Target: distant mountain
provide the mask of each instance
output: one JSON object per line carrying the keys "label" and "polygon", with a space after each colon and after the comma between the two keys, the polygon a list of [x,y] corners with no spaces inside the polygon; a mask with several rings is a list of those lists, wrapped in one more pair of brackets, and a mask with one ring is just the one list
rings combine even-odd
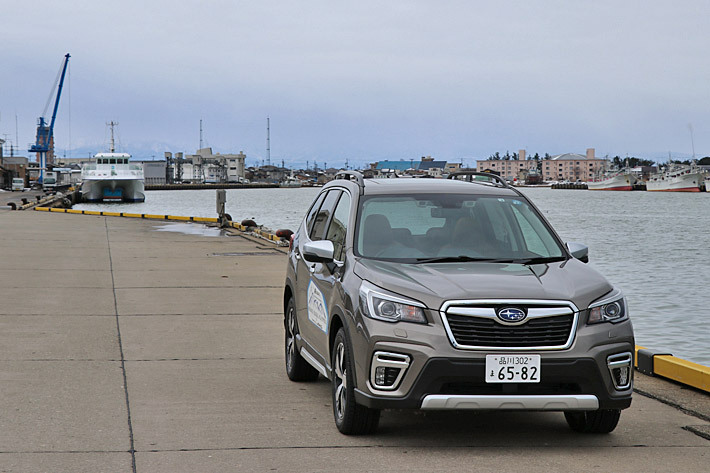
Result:
{"label": "distant mountain", "polygon": [[[153,159],[157,160],[164,159],[164,153],[168,151],[173,153],[178,152],[192,153],[195,150],[185,150],[166,143],[153,142],[151,143],[134,143],[127,145],[116,145],[116,152],[123,152],[131,154],[132,158],[138,160],[149,160]],[[55,150],[55,154],[58,156],[75,158],[90,157],[99,152],[107,152],[110,148],[104,144],[91,144],[78,147],[71,150],[65,150],[60,148]]]}

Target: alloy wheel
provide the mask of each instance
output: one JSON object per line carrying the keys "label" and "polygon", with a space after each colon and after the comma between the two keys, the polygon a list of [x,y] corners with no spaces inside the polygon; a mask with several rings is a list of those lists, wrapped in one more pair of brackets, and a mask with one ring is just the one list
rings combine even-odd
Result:
{"label": "alloy wheel", "polygon": [[345,357],[345,347],[343,343],[339,343],[336,349],[335,364],[334,368],[336,380],[336,386],[334,399],[337,415],[339,418],[343,418],[347,405],[347,371]]}

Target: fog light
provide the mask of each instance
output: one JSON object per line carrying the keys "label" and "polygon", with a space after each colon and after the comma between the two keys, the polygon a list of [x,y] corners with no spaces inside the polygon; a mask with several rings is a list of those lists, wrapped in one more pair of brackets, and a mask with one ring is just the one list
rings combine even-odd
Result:
{"label": "fog light", "polygon": [[383,366],[377,366],[375,372],[375,384],[379,387],[392,387],[396,381],[400,372],[400,368],[387,367]]}
{"label": "fog light", "polygon": [[373,388],[381,390],[395,390],[399,385],[406,371],[410,364],[410,360],[409,356],[401,354],[385,352],[374,352],[372,362],[370,380]]}
{"label": "fog light", "polygon": [[628,389],[631,385],[631,380],[632,376],[631,369],[633,358],[632,353],[625,353],[609,356],[607,359],[607,364],[615,389],[620,390]]}
{"label": "fog light", "polygon": [[377,366],[375,372],[375,384],[378,386],[385,386],[385,367],[381,366]]}
{"label": "fog light", "polygon": [[628,383],[629,370],[626,366],[622,368],[618,368],[614,370],[617,382],[616,384],[620,386],[627,385]]}

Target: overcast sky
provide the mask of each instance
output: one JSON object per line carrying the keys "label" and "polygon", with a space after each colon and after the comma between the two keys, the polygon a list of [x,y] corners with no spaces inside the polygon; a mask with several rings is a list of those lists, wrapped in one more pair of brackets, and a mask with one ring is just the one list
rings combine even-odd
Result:
{"label": "overcast sky", "polygon": [[314,160],[334,166],[386,159],[416,159],[426,154],[442,160],[471,162],[499,151],[526,149],[529,154],[580,152],[594,146],[598,155],[660,157],[692,154],[690,123],[693,127],[696,156],[710,155],[710,3],[706,1],[444,1],[313,1],[75,0],[70,2],[44,1],[4,2],[0,30],[0,136],[16,142],[15,115],[22,154],[34,137],[37,118],[41,115],[64,55],[71,52],[70,77],[61,100],[55,131],[57,154],[83,155],[103,150],[107,142],[106,121],[117,120],[121,149],[139,157],[171,151],[194,152],[199,144],[199,120],[203,119],[204,141],[217,152],[246,152],[249,166],[266,156],[266,117],[271,116],[271,159],[292,165]]}

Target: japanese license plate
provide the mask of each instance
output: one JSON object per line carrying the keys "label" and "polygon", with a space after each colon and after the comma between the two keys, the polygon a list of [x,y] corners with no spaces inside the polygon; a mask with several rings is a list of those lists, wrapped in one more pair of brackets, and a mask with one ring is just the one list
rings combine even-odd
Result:
{"label": "japanese license plate", "polygon": [[540,355],[501,354],[499,355],[486,355],[486,370],[485,381],[488,383],[540,383]]}

